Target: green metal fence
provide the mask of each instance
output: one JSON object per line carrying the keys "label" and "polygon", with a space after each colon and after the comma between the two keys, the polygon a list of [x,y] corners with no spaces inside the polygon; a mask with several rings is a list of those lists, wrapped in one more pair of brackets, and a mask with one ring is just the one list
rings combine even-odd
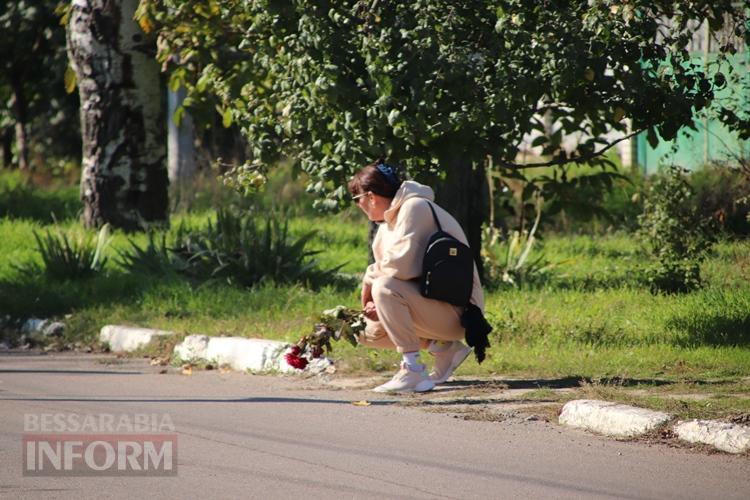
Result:
{"label": "green metal fence", "polygon": [[[697,169],[710,162],[730,161],[739,156],[745,158],[750,157],[750,141],[738,139],[737,135],[732,133],[716,119],[696,118],[694,131],[685,126],[673,141],[661,140],[655,148],[650,146],[644,133],[637,135],[635,147],[637,162],[644,173],[653,173],[662,165],[678,165],[691,170]],[[750,110],[750,51],[746,50],[734,56],[731,61],[734,71],[743,76],[744,82],[724,89],[715,96],[717,101],[726,97],[731,93],[738,97],[745,110]],[[696,54],[696,62],[705,62],[707,57],[705,54]]]}

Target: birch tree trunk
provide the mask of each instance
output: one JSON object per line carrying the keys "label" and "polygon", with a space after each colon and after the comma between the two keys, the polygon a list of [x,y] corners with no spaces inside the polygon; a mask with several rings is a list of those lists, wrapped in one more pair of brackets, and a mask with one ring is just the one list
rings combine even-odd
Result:
{"label": "birch tree trunk", "polygon": [[174,207],[182,206],[188,209],[191,203],[194,191],[194,181],[196,173],[196,164],[194,142],[194,126],[192,118],[188,112],[182,113],[179,123],[175,122],[174,117],[176,110],[182,105],[186,95],[185,87],[181,87],[176,91],[168,91],[168,99],[167,126],[168,134],[168,174],[171,187],[171,194]]}
{"label": "birch tree trunk", "polygon": [[89,227],[98,227],[106,223],[127,230],[143,229],[154,223],[166,222],[168,218],[168,187],[164,114],[158,64],[154,58],[155,46],[153,37],[144,33],[132,18],[139,0],[73,0],[67,35],[68,55],[76,75],[81,104],[81,125],[83,148],[81,187],[81,198],[84,204],[84,224]]}

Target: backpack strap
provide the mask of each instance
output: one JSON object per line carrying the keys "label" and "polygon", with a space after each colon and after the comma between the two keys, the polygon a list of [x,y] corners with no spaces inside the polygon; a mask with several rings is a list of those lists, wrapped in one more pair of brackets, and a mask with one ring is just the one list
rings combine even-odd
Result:
{"label": "backpack strap", "polygon": [[438,228],[438,230],[442,232],[443,231],[435,212],[435,211],[432,205],[433,204],[428,201],[427,202],[429,207],[431,211],[435,222]]}

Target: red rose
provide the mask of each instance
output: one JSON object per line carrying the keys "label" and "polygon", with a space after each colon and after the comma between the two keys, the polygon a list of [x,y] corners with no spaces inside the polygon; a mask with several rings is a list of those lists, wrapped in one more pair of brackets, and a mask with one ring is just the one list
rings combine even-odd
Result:
{"label": "red rose", "polygon": [[315,358],[319,358],[323,355],[323,351],[322,347],[318,346],[315,346],[312,350],[312,357]]}
{"label": "red rose", "polygon": [[299,356],[299,355],[301,351],[300,347],[298,345],[294,345],[291,347],[290,354],[292,354],[295,356]]}
{"label": "red rose", "polygon": [[[285,355],[285,359],[288,364],[293,367],[297,369],[303,370],[308,364],[308,360],[299,356],[294,354],[293,350]],[[300,348],[297,348],[298,353]]]}

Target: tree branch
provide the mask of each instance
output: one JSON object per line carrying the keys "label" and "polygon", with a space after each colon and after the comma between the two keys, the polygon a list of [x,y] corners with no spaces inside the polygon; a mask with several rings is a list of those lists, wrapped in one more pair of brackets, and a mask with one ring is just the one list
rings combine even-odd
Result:
{"label": "tree branch", "polygon": [[502,160],[497,161],[497,165],[508,168],[521,169],[552,166],[557,166],[570,163],[574,163],[578,164],[586,162],[601,155],[622,141],[629,139],[644,131],[646,129],[640,129],[618,139],[599,150],[592,153],[564,159],[551,160],[546,162],[531,163],[525,164],[519,164]]}

